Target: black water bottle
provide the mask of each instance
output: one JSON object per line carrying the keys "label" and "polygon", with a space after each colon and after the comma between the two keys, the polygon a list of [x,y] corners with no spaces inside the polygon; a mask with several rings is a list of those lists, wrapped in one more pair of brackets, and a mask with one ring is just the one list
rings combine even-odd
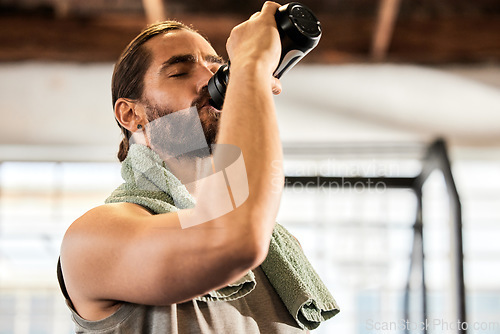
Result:
{"label": "black water bottle", "polygon": [[[296,2],[294,2],[281,6],[276,12],[275,17],[280,37],[282,49],[280,60],[278,66],[272,75],[279,79],[284,74],[297,63],[318,44],[322,33],[320,23],[312,11],[304,5]],[[208,82],[208,90],[211,98],[209,103],[216,108],[221,110],[224,101],[229,75],[229,65],[223,65],[219,69]]]}

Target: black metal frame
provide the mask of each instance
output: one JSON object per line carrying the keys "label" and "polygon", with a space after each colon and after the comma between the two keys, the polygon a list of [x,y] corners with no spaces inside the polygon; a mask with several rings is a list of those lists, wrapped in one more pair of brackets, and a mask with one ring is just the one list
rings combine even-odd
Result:
{"label": "black metal frame", "polygon": [[[437,170],[441,171],[444,177],[450,204],[450,215],[453,230],[451,244],[451,264],[454,270],[454,286],[457,304],[457,319],[462,325],[466,320],[466,309],[462,241],[462,219],[460,198],[454,181],[445,142],[443,139],[437,139],[428,147],[422,162],[422,169],[419,175],[412,177],[334,177],[312,176],[285,176],[285,187],[292,187],[297,184],[310,187],[333,187],[347,184],[368,186],[382,182],[387,188],[412,189],[417,197],[417,211],[414,226],[414,238],[407,284],[405,292],[404,311],[405,318],[409,319],[410,285],[411,275],[416,270],[421,270],[422,313],[424,324],[427,318],[427,294],[425,281],[424,240],[423,230],[424,226],[423,218],[422,189],[424,184],[433,171]],[[458,328],[456,333],[466,333],[466,329]],[[423,333],[427,332],[424,327]]]}

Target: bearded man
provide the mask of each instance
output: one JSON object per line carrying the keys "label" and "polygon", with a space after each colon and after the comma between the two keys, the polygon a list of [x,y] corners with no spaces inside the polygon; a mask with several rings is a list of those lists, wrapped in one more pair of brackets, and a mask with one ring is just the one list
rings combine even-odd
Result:
{"label": "bearded man", "polygon": [[[70,226],[63,240],[57,273],[78,333],[299,333],[308,331],[277,292],[279,283],[270,284],[274,263],[270,262],[267,272],[261,266],[268,256],[283,186],[282,152],[272,94],[281,92],[280,82],[272,76],[280,57],[280,40],[274,17],[279,4],[267,1],[251,18],[233,29],[227,43],[227,49],[231,64],[230,79],[223,108],[219,111],[210,105],[207,83],[223,62],[207,40],[194,30],[178,22],[169,21],[151,25],[130,43],[115,66],[112,85],[112,93],[115,116],[124,136],[118,155],[126,183],[113,194],[104,205],[91,209]],[[232,191],[229,197],[214,188],[218,181],[197,182],[201,180],[223,180]],[[230,152],[219,147],[237,147],[237,153],[219,153],[223,166],[217,168],[217,152]],[[229,198],[230,211],[222,203]],[[211,166],[213,174],[202,172]],[[326,312],[337,312],[332,305]]]}

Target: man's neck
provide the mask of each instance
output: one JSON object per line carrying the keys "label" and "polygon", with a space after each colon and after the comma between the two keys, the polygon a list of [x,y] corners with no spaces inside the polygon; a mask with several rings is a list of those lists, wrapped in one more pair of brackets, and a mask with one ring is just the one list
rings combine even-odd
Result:
{"label": "man's neck", "polygon": [[172,174],[180,180],[183,185],[187,186],[189,193],[194,196],[196,191],[195,181],[201,180],[214,172],[212,156],[209,156],[204,158],[195,157],[181,158],[175,158],[169,159],[165,161],[167,167]]}

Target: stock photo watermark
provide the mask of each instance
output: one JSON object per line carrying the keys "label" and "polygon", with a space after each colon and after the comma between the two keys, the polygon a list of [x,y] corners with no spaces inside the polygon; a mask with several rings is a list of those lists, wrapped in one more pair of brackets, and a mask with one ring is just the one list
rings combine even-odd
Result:
{"label": "stock photo watermark", "polygon": [[[346,161],[343,159],[329,158],[319,161],[308,162],[292,164],[294,163],[285,163],[285,174],[292,174],[298,176],[303,176],[318,175],[322,176],[335,175],[342,175],[347,177],[368,176],[376,176],[401,175],[401,165],[400,161],[392,161],[372,159],[352,160]],[[273,162],[273,167],[277,167],[277,162]]]}
{"label": "stock photo watermark", "polygon": [[456,322],[438,318],[434,319],[425,319],[425,321],[411,321],[407,319],[401,319],[397,321],[376,321],[372,319],[367,319],[365,323],[365,329],[371,333],[393,333],[403,331],[413,331],[417,332],[428,331],[435,331],[441,333],[454,333],[458,331],[468,331],[473,334],[476,331],[487,331],[496,332],[500,330],[500,321],[491,321],[493,322],[482,321],[470,322],[457,320]]}
{"label": "stock photo watermark", "polygon": [[374,192],[380,194],[386,192],[387,186],[385,182],[377,179],[367,178],[362,180],[354,178],[342,177],[334,178],[328,177],[316,176],[307,178],[295,177],[290,177],[285,179],[285,187],[295,193],[303,193],[321,191],[331,193],[340,193],[349,191],[355,193]]}
{"label": "stock photo watermark", "polygon": [[[249,195],[249,188],[245,164],[242,153],[239,147],[229,144],[209,144],[205,135],[197,107],[193,106],[189,108],[170,113],[151,121],[133,133],[129,141],[131,156],[135,158],[130,162],[130,169],[134,176],[134,183],[140,190],[150,192],[162,192],[169,195],[177,209],[191,209],[177,212],[181,228],[187,228],[202,224],[224,215],[234,210],[245,202]],[[151,158],[146,147],[150,147],[154,153]]]}
{"label": "stock photo watermark", "polygon": [[[301,166],[288,170],[285,167],[285,172],[288,176],[284,180],[284,184],[288,191],[295,193],[311,193],[323,192],[327,194],[345,193],[349,192],[354,193],[371,193],[380,194],[385,193],[388,187],[385,177],[389,175],[399,175],[399,166],[391,164],[381,164],[376,161],[369,161],[368,163],[360,164],[353,163],[349,165],[339,163],[334,159],[329,159],[320,164],[316,164]],[[273,173],[276,177],[273,181],[273,185],[276,186],[283,183],[280,172],[280,163],[273,161],[272,165]]]}

